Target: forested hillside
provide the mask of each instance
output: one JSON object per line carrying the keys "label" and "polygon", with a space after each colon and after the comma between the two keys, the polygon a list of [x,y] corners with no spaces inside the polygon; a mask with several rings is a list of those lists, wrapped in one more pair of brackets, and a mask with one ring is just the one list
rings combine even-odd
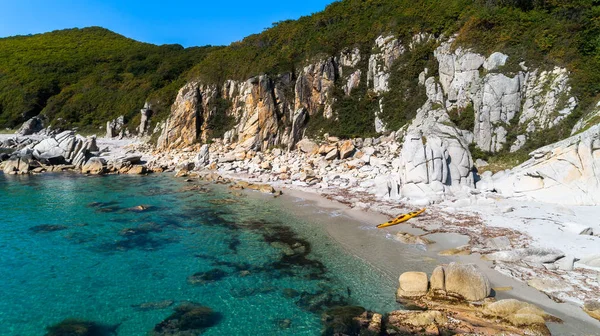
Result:
{"label": "forested hillside", "polygon": [[22,36],[0,39],[0,126],[13,128],[29,118],[41,113],[51,121],[81,128],[96,128],[111,118],[122,115],[132,119],[138,116],[139,110],[147,99],[152,99],[158,112],[162,112],[171,103],[178,88],[185,83],[179,76],[216,48],[206,47],[185,49],[178,45],[157,46],[132,40],[102,28],[94,27],[81,29],[71,29],[30,36]]}
{"label": "forested hillside", "polygon": [[[346,0],[333,3],[322,12],[294,20],[275,23],[273,27],[224,48],[208,47],[184,49],[179,46],[157,46],[136,42],[100,28],[73,29],[38,35],[0,39],[0,127],[14,127],[28,118],[41,113],[56,122],[57,118],[78,126],[98,125],[121,114],[132,120],[145,100],[152,99],[156,109],[164,115],[176,92],[188,79],[197,78],[204,82],[220,85],[227,79],[243,80],[259,74],[296,73],[300,67],[321,57],[335,55],[347,48],[356,47],[370,54],[374,39],[381,34],[392,34],[405,42],[419,32],[448,37],[459,33],[454,47],[463,46],[483,54],[501,50],[511,57],[503,72],[518,68],[519,62],[526,61],[527,66],[541,69],[559,66],[569,70],[573,92],[579,102],[577,109],[558,130],[555,138],[564,136],[577,120],[588,111],[597,100],[600,87],[600,0],[445,0]],[[392,69],[388,103],[397,107],[386,112],[388,124],[397,127],[413,116],[422,99],[412,102],[395,93],[402,89],[409,98],[421,95],[414,86],[418,74],[429,61],[434,44],[419,53],[412,53]],[[361,88],[349,98],[338,99],[337,107],[350,118],[344,121],[346,125],[362,123],[372,115],[369,89]],[[358,137],[368,129],[359,128],[345,134]]]}

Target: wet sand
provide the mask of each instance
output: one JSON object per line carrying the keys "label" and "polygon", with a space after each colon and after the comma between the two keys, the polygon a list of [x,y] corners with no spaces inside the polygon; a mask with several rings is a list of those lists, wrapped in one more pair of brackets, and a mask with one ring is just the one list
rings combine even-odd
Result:
{"label": "wet sand", "polygon": [[488,277],[493,287],[512,287],[512,290],[495,292],[495,298],[500,299],[514,298],[536,304],[547,312],[562,319],[564,323],[547,323],[553,335],[600,335],[600,322],[590,317],[579,307],[569,303],[557,303],[544,294],[522,282],[515,280],[492,269],[492,262],[482,260],[478,254],[448,257],[437,255],[439,251],[460,246],[468,243],[468,238],[460,235],[439,233],[426,236],[437,242],[426,249],[417,245],[406,245],[394,239],[395,234],[400,231],[415,234],[423,234],[422,230],[413,228],[407,223],[384,229],[376,229],[375,225],[390,220],[382,214],[350,208],[340,203],[326,199],[319,194],[286,188],[280,202],[290,210],[301,216],[314,216],[320,213],[335,213],[335,216],[330,216],[326,223],[328,235],[350,253],[368,263],[383,274],[396,288],[399,275],[407,271],[421,271],[430,274],[436,266],[454,261],[477,264]]}

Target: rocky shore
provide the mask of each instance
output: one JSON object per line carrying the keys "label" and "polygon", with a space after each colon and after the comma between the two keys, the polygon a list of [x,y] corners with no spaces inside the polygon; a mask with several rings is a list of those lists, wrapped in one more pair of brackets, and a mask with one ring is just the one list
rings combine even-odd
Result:
{"label": "rocky shore", "polygon": [[[395,237],[400,243],[426,247],[434,241],[427,237],[437,233],[459,233],[468,237],[468,245],[440,252],[441,255],[482,255],[483,259],[492,260],[497,271],[523,281],[557,301],[579,305],[592,317],[598,318],[599,269],[596,263],[600,255],[596,241],[600,228],[593,227],[594,208],[584,207],[589,212],[581,214],[577,211],[557,211],[552,205],[528,200],[515,200],[500,193],[472,188],[457,188],[450,192],[441,192],[430,198],[403,196],[396,186],[390,185],[389,179],[380,178],[412,163],[417,168],[421,164],[403,159],[404,145],[394,135],[370,139],[341,140],[334,137],[328,137],[319,143],[306,139],[299,142],[296,150],[289,151],[276,148],[262,152],[242,150],[238,144],[225,144],[217,140],[209,145],[197,145],[178,150],[156,151],[142,141],[127,139],[121,140],[90,137],[85,139],[69,131],[52,136],[29,136],[3,139],[3,148],[10,144],[17,154],[5,156],[1,166],[6,174],[13,174],[72,171],[88,174],[145,174],[155,172],[173,172],[177,177],[198,178],[217,183],[229,184],[232,190],[250,189],[276,195],[289,188],[311,192],[360,210],[376,212],[392,217],[420,206],[429,209],[423,216],[411,221],[412,226],[422,229],[423,234],[415,235],[400,231]],[[529,223],[539,223],[547,233],[555,229],[555,235],[539,237],[540,232],[526,227]],[[82,154],[88,157],[86,163],[73,164],[73,159]],[[65,143],[72,143],[78,152],[62,150]],[[552,242],[559,237],[563,240],[560,246]],[[508,217],[513,223],[505,223]]]}

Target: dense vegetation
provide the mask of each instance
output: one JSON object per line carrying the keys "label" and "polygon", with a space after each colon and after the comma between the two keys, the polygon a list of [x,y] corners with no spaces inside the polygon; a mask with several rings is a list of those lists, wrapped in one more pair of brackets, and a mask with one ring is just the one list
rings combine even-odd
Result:
{"label": "dense vegetation", "polygon": [[111,119],[123,114],[127,120],[138,118],[139,110],[147,99],[151,100],[158,113],[163,114],[173,100],[176,92],[185,82],[181,75],[204,57],[209,52],[217,48],[207,47],[185,49],[178,45],[156,46],[135,41],[101,28],[71,29],[30,36],[22,36],[0,39],[0,126],[13,128],[25,120],[41,113],[52,121],[82,128],[95,128]]}
{"label": "dense vegetation", "polygon": [[[485,54],[500,50],[510,55],[509,63],[503,70],[517,69],[521,60],[531,67],[563,66],[571,71],[573,92],[581,102],[578,110],[562,124],[541,136],[534,136],[524,150],[566,137],[575,121],[587,112],[600,93],[600,0],[346,0],[333,3],[321,12],[298,19],[275,23],[273,27],[224,48],[208,47],[184,49],[179,46],[157,46],[136,42],[100,28],[74,29],[39,35],[0,39],[0,126],[12,128],[27,118],[41,112],[55,122],[58,118],[81,127],[89,125],[96,126],[121,114],[133,121],[144,101],[150,99],[161,117],[165,115],[177,89],[188,79],[193,78],[220,85],[226,79],[244,80],[258,74],[295,73],[300,66],[325,55],[336,55],[345,48],[356,46],[369,53],[376,37],[383,33],[393,33],[405,42],[416,33],[427,32],[439,36],[460,33],[455,46],[466,46]],[[436,45],[430,44],[403,56],[393,67],[390,80],[391,92],[384,97],[386,109],[381,117],[391,129],[396,129],[411,119],[424,99],[423,89],[416,84],[418,74],[425,66],[436,72],[431,52]],[[348,97],[338,88],[334,110],[338,117],[337,121],[325,121],[319,116],[311,116],[309,130],[316,133],[325,131],[343,136],[359,136],[372,135],[373,113],[379,106],[362,79],[360,85]],[[473,120],[463,113],[451,116],[455,122],[464,127],[472,126]],[[232,120],[210,120],[218,135],[223,132]]]}

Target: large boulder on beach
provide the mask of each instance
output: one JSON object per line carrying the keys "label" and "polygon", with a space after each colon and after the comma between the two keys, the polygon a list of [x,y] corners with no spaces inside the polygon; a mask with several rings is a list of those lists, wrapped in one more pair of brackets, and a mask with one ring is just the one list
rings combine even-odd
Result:
{"label": "large boulder on beach", "polygon": [[208,165],[209,163],[209,146],[208,144],[204,144],[201,148],[196,159],[196,165],[198,168],[202,168]]}
{"label": "large boulder on beach", "polygon": [[97,157],[93,157],[88,160],[82,167],[82,173],[84,174],[101,175],[105,173],[106,171],[106,162],[104,159]]}
{"label": "large boulder on beach", "polygon": [[399,278],[399,287],[397,292],[397,296],[403,298],[419,297],[427,294],[429,284],[427,274],[423,272],[404,272]]}
{"label": "large boulder on beach", "polygon": [[42,130],[44,125],[42,119],[36,116],[26,121],[20,128],[17,133],[18,135],[23,136],[34,134]]}
{"label": "large boulder on beach", "polygon": [[491,286],[488,278],[479,269],[475,264],[467,264],[451,263],[446,267],[444,268],[445,274],[445,285],[447,293],[464,299],[468,301],[479,301],[484,299],[491,294]]}
{"label": "large boulder on beach", "polygon": [[436,292],[440,291],[444,293],[446,289],[445,284],[445,270],[443,266],[437,266],[432,273],[430,280],[430,286],[432,291]]}
{"label": "large boulder on beach", "polygon": [[318,145],[312,141],[307,139],[303,139],[297,143],[297,148],[301,151],[305,153],[310,153],[308,154],[314,153],[319,149]]}
{"label": "large boulder on beach", "polygon": [[339,147],[339,153],[340,159],[346,159],[350,157],[354,154],[355,150],[355,147],[351,140],[347,140],[343,142],[342,142]]}
{"label": "large boulder on beach", "polygon": [[6,174],[25,174],[29,173],[30,167],[30,160],[27,158],[12,157],[4,163],[4,167],[3,172]]}

